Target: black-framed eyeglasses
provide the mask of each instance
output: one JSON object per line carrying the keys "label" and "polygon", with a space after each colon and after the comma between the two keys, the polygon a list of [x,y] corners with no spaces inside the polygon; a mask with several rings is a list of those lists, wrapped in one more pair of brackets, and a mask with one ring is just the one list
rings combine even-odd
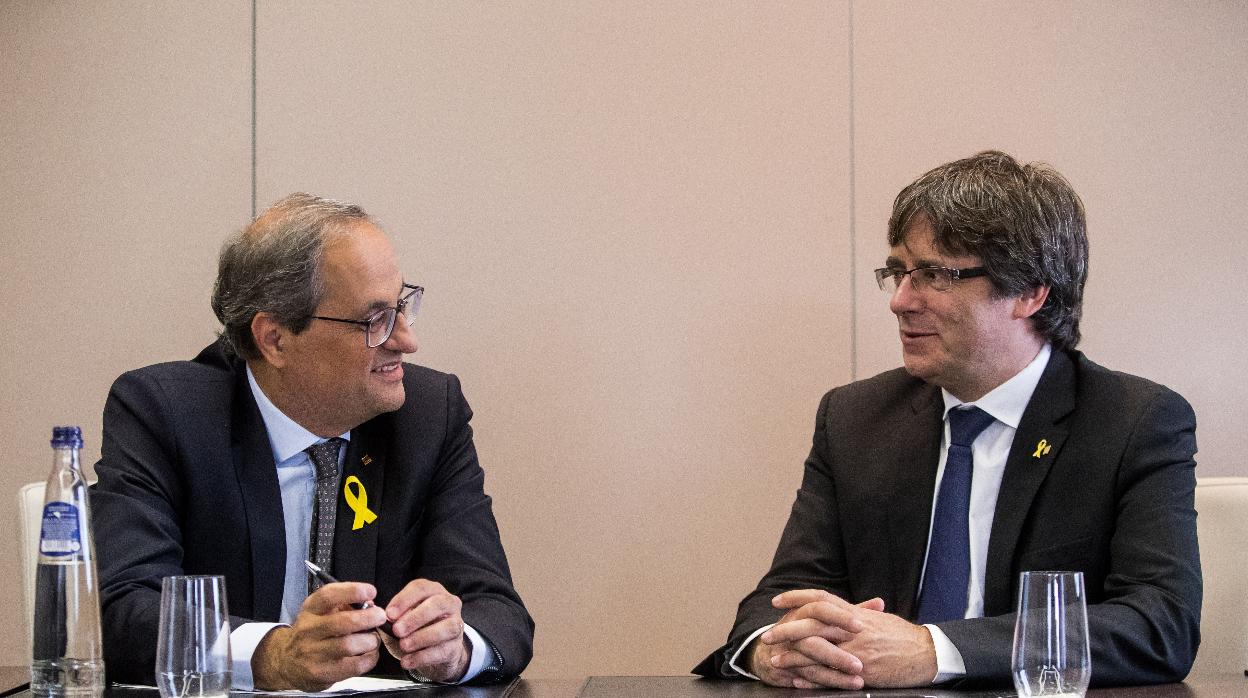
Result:
{"label": "black-framed eyeglasses", "polygon": [[367,347],[374,348],[384,344],[392,334],[398,314],[402,314],[410,327],[419,310],[424,292],[424,287],[403,283],[403,289],[407,291],[400,296],[395,306],[381,309],[364,320],[357,320],[313,315],[309,318],[359,325],[365,327]]}
{"label": "black-framed eyeglasses", "polygon": [[952,285],[953,281],[978,277],[987,276],[988,272],[985,267],[952,268],[940,266],[923,266],[908,270],[887,267],[874,270],[874,274],[880,289],[891,294],[899,287],[903,278],[909,274],[914,289],[920,291],[928,289],[940,292],[948,291]]}

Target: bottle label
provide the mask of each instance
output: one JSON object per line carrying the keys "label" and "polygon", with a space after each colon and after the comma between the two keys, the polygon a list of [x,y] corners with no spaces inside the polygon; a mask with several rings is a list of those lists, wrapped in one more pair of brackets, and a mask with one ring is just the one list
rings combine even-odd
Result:
{"label": "bottle label", "polygon": [[70,502],[55,501],[45,504],[41,529],[40,554],[55,557],[63,557],[79,554],[82,547],[78,508]]}

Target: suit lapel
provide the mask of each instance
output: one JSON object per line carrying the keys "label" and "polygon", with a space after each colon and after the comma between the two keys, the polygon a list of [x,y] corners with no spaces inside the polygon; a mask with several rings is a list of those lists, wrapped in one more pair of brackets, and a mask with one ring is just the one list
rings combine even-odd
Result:
{"label": "suit lapel", "polygon": [[[381,419],[373,419],[353,431],[344,462],[338,501],[333,557],[335,575],[340,579],[376,583],[376,560],[380,525],[385,513],[381,510],[387,454],[384,441],[380,436]],[[377,517],[368,522],[368,512]]]}
{"label": "suit lapel", "polygon": [[1014,438],[1003,475],[994,514],[985,568],[984,615],[1005,613],[1012,609],[1013,569],[1014,553],[1036,494],[1059,455],[1068,435],[1068,427],[1059,423],[1075,408],[1075,379],[1073,366],[1066,352],[1054,350],[1043,374],[1024,412]]}
{"label": "suit lapel", "polygon": [[926,548],[940,447],[943,407],[939,389],[925,384],[910,403],[888,437],[893,445],[890,450],[894,459],[890,464],[892,484],[889,508],[889,539],[883,547],[893,551],[891,561],[894,596],[892,612],[907,618],[914,615],[918,587]]}
{"label": "suit lapel", "polygon": [[250,542],[254,618],[275,620],[279,617],[285,577],[286,544],[281,493],[267,432],[246,378],[245,370],[240,362],[236,370],[231,447],[231,455],[235,472],[240,488]]}

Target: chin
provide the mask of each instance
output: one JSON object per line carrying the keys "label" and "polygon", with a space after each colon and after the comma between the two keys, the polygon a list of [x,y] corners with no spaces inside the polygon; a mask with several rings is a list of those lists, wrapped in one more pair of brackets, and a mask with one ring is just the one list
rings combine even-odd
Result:
{"label": "chin", "polygon": [[389,391],[384,395],[380,396],[376,402],[379,412],[392,412],[397,410],[402,407],[405,401],[405,392],[401,384],[397,386],[397,390]]}
{"label": "chin", "polygon": [[937,372],[931,364],[918,359],[907,356],[903,356],[903,364],[906,371],[912,376],[927,381],[934,376]]}

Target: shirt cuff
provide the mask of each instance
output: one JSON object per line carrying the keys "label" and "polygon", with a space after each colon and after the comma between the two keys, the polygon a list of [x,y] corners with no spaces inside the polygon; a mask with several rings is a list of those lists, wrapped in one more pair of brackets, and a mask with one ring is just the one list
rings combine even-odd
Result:
{"label": "shirt cuff", "polygon": [[957,648],[936,625],[927,624],[923,625],[929,632],[934,643],[937,660],[937,674],[932,683],[937,684],[963,677],[966,672],[964,660]]}
{"label": "shirt cuff", "polygon": [[467,670],[462,678],[455,683],[459,684],[470,681],[481,673],[488,665],[492,657],[489,644],[473,627],[465,623],[464,628],[464,634],[471,646],[471,659]]}
{"label": "shirt cuff", "polygon": [[284,625],[280,623],[255,622],[242,624],[230,633],[232,665],[232,689],[250,691],[254,688],[251,660],[258,645],[273,628]]}
{"label": "shirt cuff", "polygon": [[744,676],[754,680],[760,680],[759,677],[742,668],[738,663],[742,653],[749,647],[753,640],[774,626],[776,624],[770,624],[760,628],[748,636],[731,658],[728,663],[729,668]]}

